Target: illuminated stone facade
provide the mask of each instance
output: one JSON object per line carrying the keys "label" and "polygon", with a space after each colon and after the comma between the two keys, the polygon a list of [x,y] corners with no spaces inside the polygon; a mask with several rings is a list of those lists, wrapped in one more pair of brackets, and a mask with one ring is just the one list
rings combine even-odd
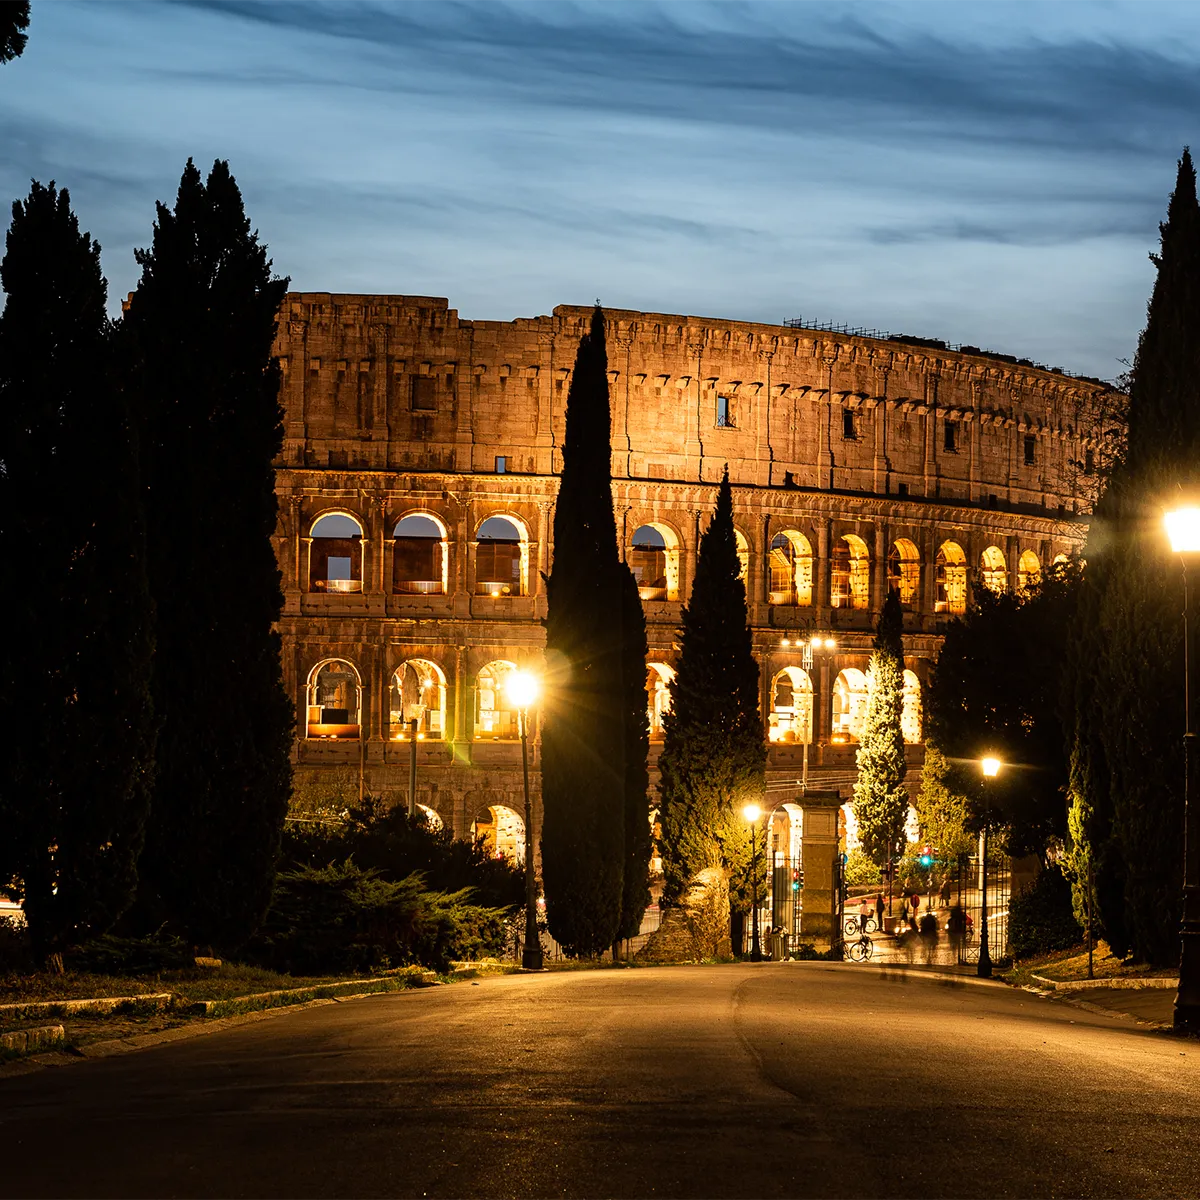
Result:
{"label": "illuminated stone facade", "polygon": [[[913,767],[921,761],[917,682],[936,654],[942,626],[979,586],[1015,587],[1082,543],[1096,448],[1089,440],[1104,385],[981,355],[803,329],[616,310],[608,312],[615,511],[622,544],[640,578],[649,628],[648,705],[659,716],[666,701],[680,611],[694,574],[698,538],[714,505],[717,480],[728,463],[746,577],[772,781],[797,779],[808,739],[811,786],[847,788],[853,777],[854,733],[863,708],[872,627],[888,585],[907,601],[905,645],[912,697],[905,717]],[[553,513],[570,371],[591,311],[563,305],[550,316],[504,322],[464,321],[439,298],[294,293],[286,300],[276,344],[284,372],[285,444],[278,471],[280,515],[276,541],[286,600],[281,626],[286,680],[297,702],[297,779],[360,778],[366,790],[401,803],[408,789],[407,721],[418,720],[418,799],[461,835],[490,807],[489,837],[508,850],[520,832],[521,774],[515,719],[503,700],[505,664],[540,665]],[[807,671],[801,642],[823,638]]]}

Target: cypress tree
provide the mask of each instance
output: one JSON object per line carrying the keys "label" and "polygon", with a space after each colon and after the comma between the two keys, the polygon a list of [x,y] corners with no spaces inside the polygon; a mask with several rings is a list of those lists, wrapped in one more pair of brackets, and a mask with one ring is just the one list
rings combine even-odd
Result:
{"label": "cypress tree", "polygon": [[29,0],[4,0],[0,5],[0,64],[11,62],[22,54],[27,44],[28,37],[25,31],[29,25],[30,9]]}
{"label": "cypress tree", "polygon": [[597,306],[588,333],[581,340],[568,394],[561,480],[554,521],[554,558],[547,584],[546,652],[555,672],[546,697],[542,738],[542,866],[549,931],[570,955],[591,957],[609,949],[617,938],[622,915],[626,788],[626,703],[622,649],[623,577],[629,570],[619,560],[611,490],[611,428],[604,318]]}
{"label": "cypress tree", "polygon": [[1185,148],[1161,233],[1160,254],[1151,256],[1158,270],[1130,381],[1128,445],[1099,502],[1088,536],[1084,602],[1074,648],[1076,705],[1071,758],[1071,827],[1088,844],[1077,847],[1077,867],[1090,856],[1099,873],[1096,895],[1105,932],[1146,962],[1178,962],[1182,873],[1183,755],[1180,735],[1184,728],[1181,571],[1162,530],[1162,510],[1181,494],[1195,496],[1200,484],[1200,224],[1193,159]]}
{"label": "cypress tree", "polygon": [[699,871],[715,866],[728,868],[746,852],[749,832],[739,810],[750,801],[761,801],[764,794],[766,753],[758,697],[758,668],[753,655],[732,516],[732,494],[726,469],[720,486],[715,513],[700,541],[695,579],[688,604],[683,608],[678,669],[671,686],[671,708],[664,716],[664,747],[659,759],[661,849],[665,879],[663,903],[676,903]]}
{"label": "cypress tree", "polygon": [[7,636],[0,647],[0,725],[11,734],[0,772],[0,884],[15,878],[37,956],[44,959],[109,928],[132,900],[148,802],[155,733],[150,702],[151,608],[145,571],[145,544],[134,443],[124,396],[115,385],[99,245],[79,229],[67,191],[34,183],[27,200],[15,204],[0,276],[8,300],[0,321],[0,558],[10,571],[5,598]]}
{"label": "cypress tree", "polygon": [[650,897],[649,871],[652,843],[650,820],[648,755],[649,747],[649,721],[647,704],[646,663],[648,649],[644,614],[636,580],[627,566],[621,579],[623,691],[625,703],[625,786],[623,893],[618,940],[637,936]]}
{"label": "cypress tree", "polygon": [[856,757],[858,772],[854,788],[854,812],[864,853],[876,864],[882,866],[901,846],[908,807],[908,793],[903,785],[906,767],[901,719],[903,706],[903,616],[898,591],[889,591],[879,617],[869,668],[870,688],[861,742]]}
{"label": "cypress tree", "polygon": [[136,252],[142,275],[123,324],[127,352],[134,361],[146,475],[150,583],[157,606],[156,704],[162,720],[158,776],[143,863],[140,907],[144,921],[168,921],[197,944],[234,948],[254,932],[268,905],[291,782],[289,751],[294,714],[283,685],[279,637],[273,628],[282,608],[280,577],[271,542],[277,520],[273,461],[283,445],[278,366],[271,356],[276,320],[288,281],[272,277],[265,248],[250,228],[239,191],[226,162],[216,161],[205,183],[189,159],[173,210],[159,203],[151,249]]}

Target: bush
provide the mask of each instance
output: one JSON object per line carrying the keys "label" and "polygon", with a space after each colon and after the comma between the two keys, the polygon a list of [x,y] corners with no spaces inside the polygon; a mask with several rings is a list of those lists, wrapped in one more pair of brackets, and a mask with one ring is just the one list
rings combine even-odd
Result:
{"label": "bush", "polygon": [[845,883],[851,888],[876,887],[880,885],[882,880],[882,870],[858,847],[848,854],[845,866]]}
{"label": "bush", "polygon": [[32,951],[27,927],[23,921],[13,917],[5,916],[0,918],[0,971],[27,971],[32,969]]}
{"label": "bush", "polygon": [[1071,886],[1056,864],[1042,870],[1034,881],[1022,889],[1011,901],[1009,912],[1009,953],[1016,959],[1028,958],[1069,948],[1080,943],[1083,933],[1073,913]]}
{"label": "bush", "polygon": [[158,974],[162,971],[194,966],[193,949],[178,937],[160,934],[140,938],[105,935],[67,952],[67,966],[72,970],[111,975],[131,975]]}
{"label": "bush", "polygon": [[379,872],[349,860],[321,867],[304,866],[279,873],[272,903],[260,933],[247,951],[248,957],[275,970],[294,974],[359,973],[415,963],[445,972],[453,959],[501,952],[507,937],[507,911],[472,903],[469,889],[448,893],[426,891],[422,877],[414,872],[398,882],[383,878]]}

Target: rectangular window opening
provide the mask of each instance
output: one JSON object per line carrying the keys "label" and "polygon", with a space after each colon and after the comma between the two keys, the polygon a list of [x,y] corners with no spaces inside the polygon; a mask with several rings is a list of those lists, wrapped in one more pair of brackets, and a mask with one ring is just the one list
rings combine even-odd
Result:
{"label": "rectangular window opening", "polygon": [[731,428],[735,427],[733,404],[732,398],[725,395],[718,395],[717,400],[716,426],[722,428]]}
{"label": "rectangular window opening", "polygon": [[900,482],[898,485],[898,495],[901,497],[907,497],[909,494],[909,486],[907,482]]}
{"label": "rectangular window opening", "polygon": [[957,448],[957,424],[949,420],[944,420],[944,450],[950,452],[956,452]]}
{"label": "rectangular window opening", "polygon": [[1095,467],[1094,451],[1090,448],[1085,450],[1084,471],[1085,475],[1090,475],[1094,473]]}
{"label": "rectangular window opening", "polygon": [[435,387],[436,381],[433,376],[414,376],[412,380],[411,407],[413,411],[423,411],[427,412],[436,411],[436,398]]}
{"label": "rectangular window opening", "polygon": [[499,474],[506,473],[507,469],[507,456],[495,456],[495,473]]}
{"label": "rectangular window opening", "polygon": [[1036,460],[1036,438],[1030,434],[1024,437],[1024,461],[1025,465],[1034,465]]}
{"label": "rectangular window opening", "polygon": [[854,410],[847,408],[843,408],[842,412],[843,424],[843,431],[842,435],[844,440],[857,440],[857,435]]}

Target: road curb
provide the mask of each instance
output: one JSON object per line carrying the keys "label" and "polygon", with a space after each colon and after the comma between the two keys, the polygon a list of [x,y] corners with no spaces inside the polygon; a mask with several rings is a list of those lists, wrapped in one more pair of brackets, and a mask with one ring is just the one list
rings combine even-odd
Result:
{"label": "road curb", "polygon": [[1064,991],[1087,990],[1104,988],[1109,989],[1141,990],[1154,989],[1173,990],[1178,989],[1179,981],[1177,977],[1116,978],[1084,980],[1053,980],[1031,971],[1029,976],[1054,991]]}

